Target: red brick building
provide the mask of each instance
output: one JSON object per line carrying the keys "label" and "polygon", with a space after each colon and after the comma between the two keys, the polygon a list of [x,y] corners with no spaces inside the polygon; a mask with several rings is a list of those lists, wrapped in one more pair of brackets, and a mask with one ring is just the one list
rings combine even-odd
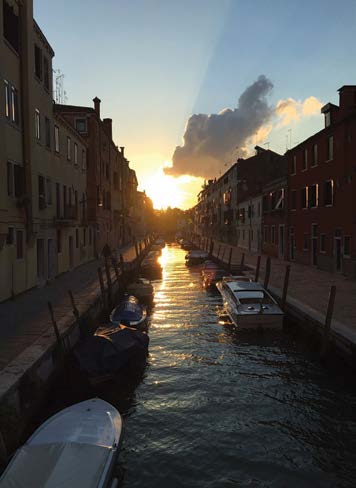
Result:
{"label": "red brick building", "polygon": [[289,209],[288,216],[288,259],[302,263],[316,266],[320,269],[343,273],[349,276],[356,277],[355,223],[356,200],[356,86],[343,86],[339,91],[340,100],[339,106],[329,103],[321,109],[325,117],[325,128],[287,152],[289,172],[288,179],[289,183],[288,196]]}
{"label": "red brick building", "polygon": [[[113,249],[122,244],[122,228],[114,230],[114,226],[121,226],[121,222],[117,221],[121,215],[118,208],[115,209],[115,223],[113,219],[112,198],[112,191],[119,192],[123,185],[121,180],[120,162],[123,156],[112,140],[112,119],[100,119],[100,101],[97,97],[93,99],[94,107],[87,107],[55,104],[55,111],[61,114],[82,136],[88,144],[87,175],[87,204],[89,224],[95,225],[94,242],[97,255],[101,254],[103,248],[106,243]],[[114,181],[114,173],[118,175]],[[115,202],[120,201],[118,196]]]}

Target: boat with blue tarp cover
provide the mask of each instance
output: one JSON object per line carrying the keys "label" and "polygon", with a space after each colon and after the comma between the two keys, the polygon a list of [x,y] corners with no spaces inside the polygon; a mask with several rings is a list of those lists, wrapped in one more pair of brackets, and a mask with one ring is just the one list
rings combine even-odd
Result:
{"label": "boat with blue tarp cover", "polygon": [[147,317],[147,311],[145,307],[141,305],[136,297],[131,295],[126,297],[117,307],[113,309],[110,315],[110,321],[112,325],[117,326],[121,324],[130,327],[136,328],[145,324]]}

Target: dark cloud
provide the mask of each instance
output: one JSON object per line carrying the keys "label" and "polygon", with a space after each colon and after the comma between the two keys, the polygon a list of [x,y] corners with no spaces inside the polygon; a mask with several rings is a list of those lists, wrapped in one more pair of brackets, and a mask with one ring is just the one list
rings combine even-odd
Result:
{"label": "dark cloud", "polygon": [[245,155],[245,147],[249,140],[270,118],[274,111],[267,102],[267,97],[273,87],[272,81],[262,75],[240,95],[236,109],[225,109],[217,114],[194,114],[188,120],[183,138],[184,144],[176,147],[173,157],[173,167],[164,169],[166,173],[176,176],[184,174],[208,178],[215,177],[227,162],[231,162],[233,158]]}

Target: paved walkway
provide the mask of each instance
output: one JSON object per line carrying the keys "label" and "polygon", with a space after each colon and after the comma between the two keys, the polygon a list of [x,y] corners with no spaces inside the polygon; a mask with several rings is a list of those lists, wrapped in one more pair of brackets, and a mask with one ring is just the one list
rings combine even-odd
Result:
{"label": "paved walkway", "polygon": [[[103,261],[99,259],[90,262],[62,275],[43,288],[35,288],[1,304],[0,305],[0,371],[6,366],[17,356],[30,346],[41,339],[47,339],[54,336],[53,326],[51,322],[47,302],[52,302],[56,321],[60,323],[73,316],[68,290],[72,291],[79,311],[87,309],[94,299],[100,292],[97,270],[99,266],[103,266]],[[126,263],[134,260],[136,256],[135,247],[130,245],[120,250],[118,254],[122,253]]]}
{"label": "paved walkway", "polygon": [[[271,270],[269,286],[282,294],[286,265],[290,264],[291,268],[287,300],[301,304],[306,310],[311,312],[323,322],[326,314],[330,289],[331,285],[336,285],[336,297],[333,317],[332,328],[341,332],[356,344],[356,281],[339,274],[325,272],[310,266],[288,262],[275,258],[271,258]],[[232,263],[235,267],[241,263],[242,252],[245,254],[245,264],[255,269],[257,262],[257,255],[233,246]],[[214,254],[216,256],[220,245],[220,258],[222,257],[225,249],[224,261],[228,262],[231,246],[215,241]],[[265,274],[265,269],[267,257],[262,255],[259,280],[263,281]]]}

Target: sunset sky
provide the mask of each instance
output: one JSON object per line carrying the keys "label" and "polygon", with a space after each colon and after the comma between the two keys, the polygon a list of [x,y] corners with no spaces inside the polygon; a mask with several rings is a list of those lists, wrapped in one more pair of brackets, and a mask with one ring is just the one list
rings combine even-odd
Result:
{"label": "sunset sky", "polygon": [[[152,197],[156,207],[171,205],[189,209],[194,204],[203,179],[197,176],[219,176],[243,150],[246,155],[256,143],[281,153],[323,127],[320,106],[328,102],[338,103],[337,89],[346,84],[356,84],[356,0],[285,1],[205,0],[133,0],[73,1],[34,0],[35,18],[55,51],[54,66],[65,74],[64,83],[70,105],[91,105],[95,95],[102,100],[102,117],[112,117],[114,138],[118,146],[124,145],[131,166],[137,171],[140,187]],[[250,121],[249,102],[238,106],[238,100],[249,86],[248,93],[265,102],[261,116],[248,132],[246,125]],[[176,146],[181,146],[187,120],[194,114],[206,114],[192,120],[187,133],[192,142],[177,158],[171,176],[165,174],[163,168],[171,165]],[[221,127],[230,126],[230,139],[225,141]],[[262,74],[262,87],[255,84]],[[206,162],[210,161],[211,152],[211,170],[207,170]],[[191,155],[201,149],[199,158]],[[211,118],[205,115],[219,114]]]}

